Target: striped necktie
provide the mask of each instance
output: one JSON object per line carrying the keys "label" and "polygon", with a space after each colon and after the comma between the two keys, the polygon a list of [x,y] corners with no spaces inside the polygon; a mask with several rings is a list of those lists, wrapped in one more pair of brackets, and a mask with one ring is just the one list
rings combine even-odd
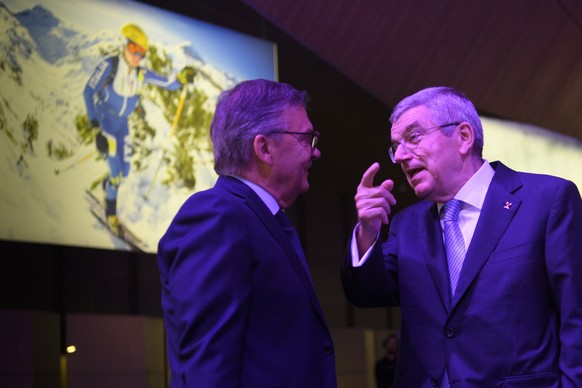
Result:
{"label": "striped necktie", "polygon": [[[444,237],[449,271],[451,296],[454,295],[465,256],[465,247],[463,237],[458,222],[458,216],[463,203],[459,200],[453,199],[446,202],[441,210],[443,214],[444,228]],[[449,388],[451,387],[447,370],[445,370],[441,384],[441,388]]]}
{"label": "striped necktie", "polygon": [[454,295],[465,256],[465,247],[463,237],[458,222],[458,216],[463,202],[459,200],[454,199],[445,203],[442,209],[443,215],[444,226],[445,246],[447,257],[450,281],[451,295]]}

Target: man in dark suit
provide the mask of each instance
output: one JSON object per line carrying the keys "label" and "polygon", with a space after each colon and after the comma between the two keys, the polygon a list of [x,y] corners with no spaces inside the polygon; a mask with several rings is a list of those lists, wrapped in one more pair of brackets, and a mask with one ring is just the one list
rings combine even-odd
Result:
{"label": "man in dark suit", "polygon": [[[390,119],[392,144],[389,151],[392,161],[400,164],[409,183],[421,201],[390,217],[390,228],[386,242],[377,241],[381,225],[387,224],[395,199],[392,193],[393,181],[387,180],[374,187],[373,180],[380,167],[376,162],[364,173],[355,198],[359,222],[354,230],[342,271],[344,289],[350,301],[360,307],[400,306],[402,319],[400,348],[395,387],[422,387],[582,387],[582,202],[579,191],[572,182],[556,177],[513,171],[499,162],[489,163],[482,158],[483,128],[473,104],[459,91],[444,86],[426,89],[406,98],[395,107]],[[459,213],[449,216],[449,210],[455,208]]]}
{"label": "man in dark suit", "polygon": [[314,290],[301,247],[293,245],[285,229],[276,218],[309,188],[308,170],[320,154],[317,144],[319,133],[314,130],[306,112],[307,94],[282,83],[264,80],[244,81],[220,95],[210,130],[215,155],[215,170],[220,175],[214,188],[192,195],[181,208],[159,243],[158,260],[162,283],[162,303],[167,334],[171,387],[280,387],[315,388],[336,387],[335,360],[332,338]]}

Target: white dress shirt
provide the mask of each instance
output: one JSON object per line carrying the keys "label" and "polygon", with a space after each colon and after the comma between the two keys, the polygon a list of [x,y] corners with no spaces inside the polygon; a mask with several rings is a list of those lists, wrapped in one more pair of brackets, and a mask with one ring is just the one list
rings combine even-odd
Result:
{"label": "white dress shirt", "polygon": [[[463,201],[463,205],[460,211],[458,221],[464,241],[466,250],[467,250],[472,239],[489,186],[493,178],[495,171],[486,159],[479,169],[465,184],[453,198]],[[352,262],[353,267],[358,267],[364,264],[369,255],[371,250],[375,243],[369,248],[360,260],[357,246],[356,233],[358,225],[353,229],[351,246]],[[437,208],[440,215],[440,210],[445,203],[437,203]],[[443,220],[441,215],[440,220],[442,229],[444,230]]]}

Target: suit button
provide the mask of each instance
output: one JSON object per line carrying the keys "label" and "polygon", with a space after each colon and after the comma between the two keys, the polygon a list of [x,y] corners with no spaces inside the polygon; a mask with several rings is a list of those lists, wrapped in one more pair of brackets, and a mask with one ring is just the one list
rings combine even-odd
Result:
{"label": "suit button", "polygon": [[325,355],[327,355],[328,356],[333,354],[333,347],[331,346],[324,346],[323,350]]}
{"label": "suit button", "polygon": [[455,328],[449,327],[446,331],[446,336],[449,338],[451,338],[455,336],[456,332]]}
{"label": "suit button", "polygon": [[431,385],[434,386],[438,386],[438,379],[434,377],[432,378],[431,379]]}

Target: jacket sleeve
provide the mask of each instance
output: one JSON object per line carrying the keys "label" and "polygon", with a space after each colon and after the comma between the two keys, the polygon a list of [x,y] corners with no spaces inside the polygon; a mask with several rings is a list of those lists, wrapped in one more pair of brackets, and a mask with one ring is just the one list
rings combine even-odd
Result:
{"label": "jacket sleeve", "polygon": [[547,270],[553,298],[560,317],[559,334],[561,347],[559,363],[562,374],[562,387],[582,387],[582,240],[582,201],[579,191],[572,182],[564,181],[557,191],[553,199],[547,226],[546,253]]}
{"label": "jacket sleeve", "polygon": [[190,200],[180,211],[160,243],[158,251],[158,263],[161,272],[163,292],[162,302],[166,316],[167,331],[172,375],[189,386],[212,387],[234,387],[240,383],[245,332],[249,314],[252,282],[252,261],[246,228],[239,226],[249,224],[232,207],[220,200],[200,202]]}
{"label": "jacket sleeve", "polygon": [[[397,262],[396,255],[397,238],[391,235],[387,241],[383,243],[379,240],[375,242],[365,263],[360,267],[354,267],[352,264],[351,246],[352,240],[350,239],[342,265],[341,270],[341,279],[344,292],[349,301],[355,306],[361,308],[393,306],[399,306],[399,300],[396,269]],[[391,223],[391,231],[394,226],[396,216]]]}
{"label": "jacket sleeve", "polygon": [[155,72],[149,69],[143,69],[144,83],[148,83],[169,90],[175,90],[179,89],[182,85],[178,80],[175,75],[169,77]]}

